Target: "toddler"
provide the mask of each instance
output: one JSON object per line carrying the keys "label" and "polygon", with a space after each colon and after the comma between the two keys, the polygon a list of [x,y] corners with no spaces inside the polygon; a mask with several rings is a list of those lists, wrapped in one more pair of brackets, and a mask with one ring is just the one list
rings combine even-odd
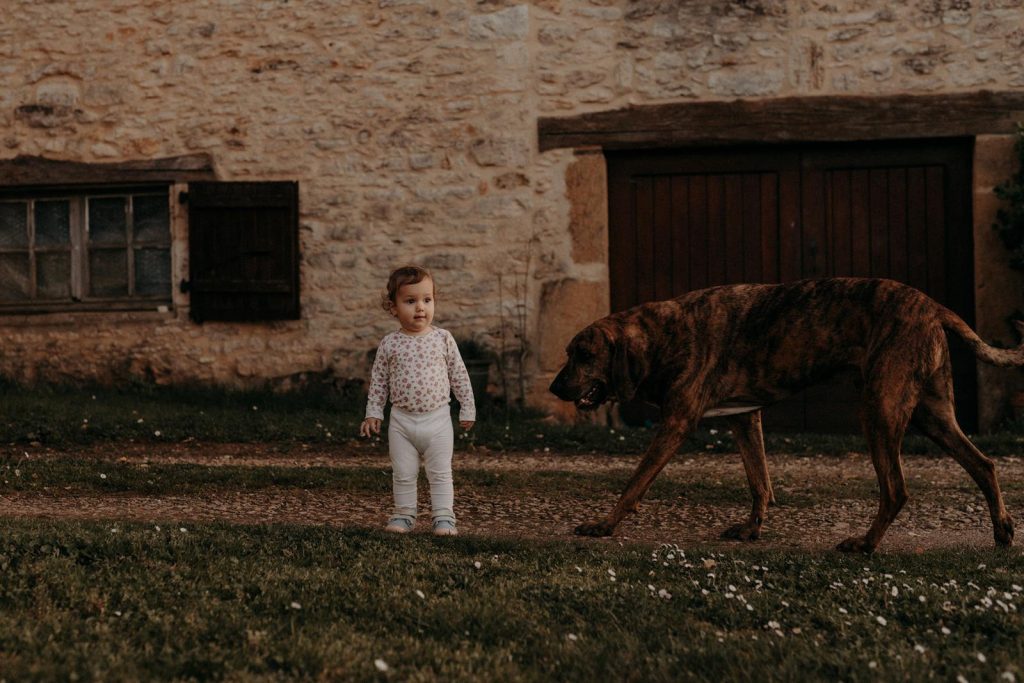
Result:
{"label": "toddler", "polygon": [[390,396],[392,405],[388,433],[389,449],[393,472],[394,513],[384,529],[391,532],[406,533],[414,527],[417,503],[417,478],[422,455],[430,489],[434,535],[457,535],[456,521],[453,509],[454,491],[452,473],[452,460],[454,440],[449,404],[452,392],[460,403],[460,426],[468,431],[475,422],[475,406],[468,373],[451,333],[431,326],[434,314],[435,294],[433,279],[429,272],[416,266],[407,266],[391,272],[382,304],[398,321],[400,329],[385,336],[380,343],[372,369],[366,416],[360,427],[361,436],[379,435],[385,404]]}

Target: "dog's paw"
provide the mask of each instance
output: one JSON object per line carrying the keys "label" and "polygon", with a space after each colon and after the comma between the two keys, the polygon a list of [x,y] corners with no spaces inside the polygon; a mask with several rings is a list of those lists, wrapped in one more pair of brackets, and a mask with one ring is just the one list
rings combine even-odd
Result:
{"label": "dog's paw", "polygon": [[1014,536],[1014,525],[1012,519],[1008,516],[994,526],[994,536],[996,544],[1001,547],[1008,547],[1012,545]]}
{"label": "dog's paw", "polygon": [[869,543],[865,537],[849,537],[836,546],[836,550],[847,553],[852,553],[857,552],[865,554],[869,554],[874,551],[875,546]]}
{"label": "dog's paw", "polygon": [[760,525],[750,522],[743,522],[745,523],[736,524],[729,527],[722,532],[721,537],[725,539],[743,541],[753,541],[759,538],[761,529]]}
{"label": "dog's paw", "polygon": [[575,528],[574,533],[577,535],[595,537],[600,537],[611,536],[615,526],[604,520],[598,522],[581,524]]}

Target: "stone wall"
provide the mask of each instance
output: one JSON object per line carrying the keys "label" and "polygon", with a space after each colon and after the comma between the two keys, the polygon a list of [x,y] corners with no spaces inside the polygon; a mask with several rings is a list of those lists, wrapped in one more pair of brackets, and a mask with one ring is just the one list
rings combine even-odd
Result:
{"label": "stone wall", "polygon": [[[303,320],[263,325],[190,324],[186,295],[175,294],[175,309],[167,313],[12,315],[0,320],[5,342],[0,371],[21,379],[85,378],[115,381],[129,373],[176,381],[247,384],[306,370],[333,369],[342,376],[365,375],[367,353],[394,323],[375,305],[389,269],[412,260],[433,269],[440,289],[437,322],[457,335],[507,347],[527,344],[526,383],[538,399],[571,329],[607,310],[607,267],[602,197],[575,207],[568,197],[580,175],[602,177],[600,154],[590,162],[568,150],[537,152],[536,117],[619,108],[631,104],[805,95],[957,92],[1024,87],[1024,11],[1021,0],[932,0],[908,4],[864,1],[755,0],[684,2],[657,0],[491,0],[473,3],[444,0],[315,1],[84,0],[70,4],[9,0],[0,16],[0,156],[25,154],[77,161],[113,161],[209,152],[221,180],[296,180],[300,181]],[[176,222],[175,273],[186,273],[184,229]],[[549,313],[564,323],[551,329]]]}

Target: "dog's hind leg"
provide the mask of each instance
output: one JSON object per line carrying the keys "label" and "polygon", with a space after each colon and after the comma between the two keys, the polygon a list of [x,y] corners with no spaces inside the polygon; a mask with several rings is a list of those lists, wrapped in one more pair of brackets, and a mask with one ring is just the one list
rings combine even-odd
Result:
{"label": "dog's hind leg", "polygon": [[913,414],[912,420],[915,425],[962,466],[977,484],[987,501],[993,526],[995,542],[1000,546],[1010,546],[1013,540],[1014,530],[1013,522],[1005,507],[993,462],[976,448],[963,433],[956,421],[952,399],[952,390],[946,381],[937,380],[929,389]]}
{"label": "dog's hind leg", "polygon": [[759,538],[762,525],[767,515],[767,509],[770,502],[774,502],[774,496],[770,481],[762,431],[760,410],[728,417],[728,422],[740,452],[753,501],[751,514],[747,521],[729,527],[722,534],[723,538],[739,540],[755,540]]}
{"label": "dog's hind leg", "polygon": [[912,411],[917,401],[917,389],[908,372],[902,373],[900,379],[893,377],[891,372],[882,372],[880,381],[866,383],[863,401],[863,425],[879,487],[879,506],[874,520],[864,536],[847,538],[836,547],[839,551],[872,553],[908,499],[908,494],[903,471],[900,452],[901,444]]}

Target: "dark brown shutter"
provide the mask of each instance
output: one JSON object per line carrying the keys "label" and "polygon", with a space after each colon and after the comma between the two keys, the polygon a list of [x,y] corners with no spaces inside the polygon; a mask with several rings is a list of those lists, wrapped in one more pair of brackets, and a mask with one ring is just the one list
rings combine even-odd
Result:
{"label": "dark brown shutter", "polygon": [[189,245],[191,316],[196,321],[253,321],[299,319],[298,216],[298,184],[294,182],[198,182],[189,184],[187,200],[189,208]]}

